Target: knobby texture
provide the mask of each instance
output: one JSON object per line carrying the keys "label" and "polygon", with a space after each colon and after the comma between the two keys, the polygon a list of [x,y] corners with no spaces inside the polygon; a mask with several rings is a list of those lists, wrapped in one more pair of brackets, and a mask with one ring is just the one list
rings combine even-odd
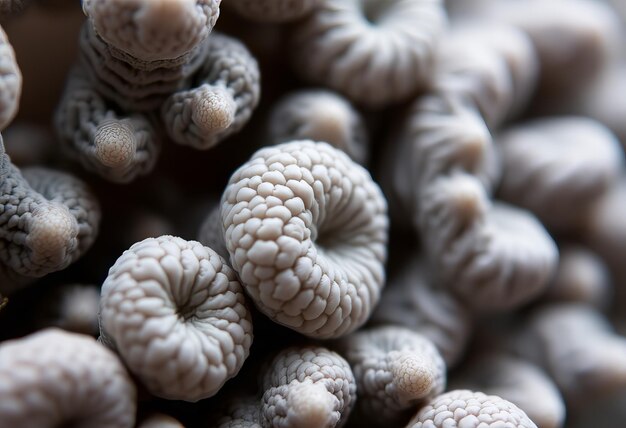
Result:
{"label": "knobby texture", "polygon": [[225,242],[234,268],[238,273],[246,290],[259,309],[275,321],[308,336],[322,338],[340,337],[356,329],[368,319],[379,298],[384,279],[388,225],[385,199],[367,171],[349,159],[347,155],[325,143],[315,143],[311,141],[294,141],[259,150],[233,174],[223,195],[221,214]]}
{"label": "knobby texture", "polygon": [[391,326],[384,326],[361,330],[337,341],[337,349],[351,365],[357,384],[358,398],[355,417],[362,425],[373,426],[395,426],[408,420],[415,409],[444,391],[446,384],[446,366],[435,346],[428,338],[403,327]]}
{"label": "knobby texture", "polygon": [[20,283],[63,269],[76,260],[90,248],[97,235],[100,218],[100,206],[85,183],[67,174],[40,167],[25,168],[22,172],[11,163],[0,139],[0,205],[2,213],[0,217],[1,238],[0,243],[0,259],[2,263],[4,280],[0,288],[8,292],[18,287]]}
{"label": "knobby texture", "polygon": [[151,393],[164,398],[191,401],[196,401],[214,395],[226,381],[237,374],[248,355],[252,340],[252,324],[241,287],[234,273],[214,251],[198,243],[171,236],[164,236],[157,238],[148,238],[132,246],[116,261],[102,287],[101,308],[101,330],[104,341],[113,344],[129,368],[146,386]]}
{"label": "knobby texture", "polygon": [[469,390],[454,390],[441,395],[435,398],[417,412],[406,428],[444,428],[456,426],[464,428],[487,428],[491,427],[532,428],[538,428],[524,412],[512,403],[499,397]]}
{"label": "knobby texture", "polygon": [[525,411],[528,417],[541,428],[559,428],[564,425],[566,413],[565,404],[562,397],[555,384],[541,368],[525,360],[518,358],[501,351],[488,351],[484,354],[479,356],[463,368],[451,381],[452,389],[463,388],[482,391],[489,395],[495,395],[509,401]]}
{"label": "knobby texture", "polygon": [[0,410],[2,426],[51,428],[61,426],[66,426],[103,428],[107,427],[132,428],[135,422],[136,402],[135,386],[123,365],[116,355],[98,343],[91,337],[63,332],[57,329],[47,329],[17,340],[3,342],[0,346]]}
{"label": "knobby texture", "polygon": [[176,1],[166,0],[143,0],[121,1],[88,0],[82,3],[88,18],[82,29],[80,39],[80,60],[69,78],[55,117],[57,131],[68,152],[80,160],[84,167],[112,181],[127,182],[152,171],[158,157],[159,140],[153,127],[162,125],[173,142],[199,149],[208,149],[239,130],[246,124],[259,101],[260,91],[260,77],[257,62],[244,45],[231,37],[215,33],[209,35],[219,15],[219,0]]}
{"label": "knobby texture", "polygon": [[321,347],[294,347],[282,351],[272,360],[261,382],[263,391],[261,411],[262,425],[274,428],[288,428],[341,427],[347,420],[356,400],[356,383],[349,365],[340,355]]}

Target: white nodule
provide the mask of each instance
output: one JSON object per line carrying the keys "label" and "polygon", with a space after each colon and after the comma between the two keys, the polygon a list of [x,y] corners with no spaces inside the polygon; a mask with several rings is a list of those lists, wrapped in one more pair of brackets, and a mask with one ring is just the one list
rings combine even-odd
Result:
{"label": "white nodule", "polygon": [[97,158],[103,165],[113,168],[124,168],[131,164],[135,156],[137,145],[133,130],[130,125],[120,121],[111,120],[99,124],[94,137],[95,153]]}
{"label": "white nodule", "polygon": [[436,385],[437,377],[437,368],[432,360],[417,354],[407,352],[399,355],[391,364],[391,370],[393,377],[393,381],[399,394],[403,399],[410,400],[418,399],[426,397],[432,392]]}
{"label": "white nodule", "polygon": [[29,227],[26,244],[32,253],[34,260],[43,261],[52,261],[56,263],[62,263],[68,253],[76,243],[75,241],[78,234],[78,225],[74,216],[70,213],[68,208],[63,205],[55,203],[50,203],[39,207],[34,210]]}
{"label": "white nodule", "polygon": [[201,90],[196,92],[193,97],[192,112],[192,121],[203,131],[209,133],[213,133],[225,130],[234,122],[237,107],[236,103],[231,94],[226,88],[218,87],[210,87],[206,86]]}
{"label": "white nodule", "polygon": [[322,383],[305,383],[293,387],[290,391],[288,398],[287,426],[291,427],[306,428],[314,428],[334,426],[333,419],[339,419],[335,409],[337,408],[338,400]]}

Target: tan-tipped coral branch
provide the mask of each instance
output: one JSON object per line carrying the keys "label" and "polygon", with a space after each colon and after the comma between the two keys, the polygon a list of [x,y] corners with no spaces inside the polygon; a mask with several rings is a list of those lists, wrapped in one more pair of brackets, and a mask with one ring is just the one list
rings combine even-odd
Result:
{"label": "tan-tipped coral branch", "polygon": [[354,330],[366,322],[379,298],[384,279],[388,225],[385,197],[368,172],[342,152],[325,143],[315,143],[311,141],[294,141],[259,150],[233,174],[222,198],[221,218],[225,241],[233,267],[238,273],[246,290],[258,308],[275,321],[311,337],[330,338],[342,336]]}
{"label": "tan-tipped coral branch", "polygon": [[369,426],[394,426],[407,421],[416,408],[443,392],[446,385],[446,366],[435,346],[428,338],[403,327],[391,326],[383,326],[361,330],[337,341],[337,350],[350,364],[357,384],[358,398],[355,416],[360,423]]}
{"label": "tan-tipped coral branch", "polygon": [[345,425],[355,403],[357,386],[350,366],[347,361],[338,354],[323,347],[304,346],[287,348],[278,353],[267,366],[262,374],[260,399],[236,397],[230,405],[224,416],[219,419],[217,426],[221,428],[333,428]]}
{"label": "tan-tipped coral branch", "polygon": [[97,236],[100,218],[100,205],[85,183],[68,174],[39,167],[25,168],[22,172],[13,165],[4,151],[4,147],[0,138],[0,206],[2,210],[0,217],[2,236],[0,243],[0,256],[3,280],[0,289],[8,292],[13,291],[19,285],[45,275],[65,268],[88,250]]}
{"label": "tan-tipped coral branch", "polygon": [[249,119],[259,100],[259,71],[256,61],[242,44],[233,38],[219,34],[209,35],[219,15],[219,0],[149,0],[117,1],[90,0],[82,3],[87,18],[81,34],[81,61],[69,79],[55,118],[57,132],[68,150],[87,168],[113,181],[127,182],[152,170],[158,153],[158,139],[151,125],[159,116],[170,138],[177,143],[205,150],[242,128]]}
{"label": "tan-tipped coral branch", "polygon": [[214,251],[197,242],[171,236],[164,236],[157,238],[149,238],[134,245],[116,261],[102,287],[101,308],[101,330],[104,342],[114,346],[130,369],[146,386],[150,392],[158,396],[178,400],[195,401],[215,395],[226,381],[237,374],[248,355],[252,340],[252,325],[242,289],[234,273]]}

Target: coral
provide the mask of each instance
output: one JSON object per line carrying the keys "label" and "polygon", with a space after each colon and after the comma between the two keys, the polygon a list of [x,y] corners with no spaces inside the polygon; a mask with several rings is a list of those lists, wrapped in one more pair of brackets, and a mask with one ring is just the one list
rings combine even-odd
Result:
{"label": "coral", "polygon": [[307,346],[294,346],[282,350],[265,366],[261,374],[260,389],[260,399],[248,396],[243,398],[239,396],[232,397],[223,416],[218,421],[217,428],[313,428],[322,427],[331,428],[344,426],[356,400],[356,385],[354,376],[347,361],[338,354],[323,347]]}
{"label": "coral", "polygon": [[393,0],[389,1],[321,0],[318,7],[294,28],[292,46],[293,63],[297,73],[308,80],[325,85],[345,95],[352,101],[373,108],[378,108],[410,99],[427,84],[432,74],[437,42],[445,27],[446,15],[441,0]]}
{"label": "coral", "polygon": [[461,358],[470,339],[472,330],[472,321],[468,309],[448,291],[434,283],[428,271],[428,266],[422,255],[415,252],[409,252],[399,269],[391,272],[380,301],[370,320],[375,324],[389,324],[405,327],[426,337],[436,346],[448,367],[456,365]]}
{"label": "coral", "polygon": [[386,202],[380,190],[366,170],[349,159],[347,155],[325,143],[315,143],[311,141],[294,141],[259,150],[233,174],[223,195],[221,213],[224,238],[233,267],[237,271],[245,289],[259,309],[275,321],[309,336],[321,338],[339,337],[356,329],[366,321],[378,300],[384,281],[388,221],[386,213]]}
{"label": "coral", "polygon": [[78,427],[133,427],[135,422],[136,400],[135,387],[123,365],[113,353],[95,342],[93,338],[64,332],[56,329],[47,329],[21,339],[4,342],[0,345],[0,410],[2,426],[39,427],[54,427],[69,424]]}
{"label": "coral", "polygon": [[540,368],[529,362],[502,352],[495,351],[482,355],[464,367],[461,373],[451,380],[452,389],[464,388],[482,391],[489,395],[495,395],[511,402],[523,410],[534,423],[541,428],[557,428],[562,427],[565,421],[565,404],[556,386],[548,376]]}
{"label": "coral", "polygon": [[288,94],[284,97],[273,107],[269,121],[269,128],[270,140],[274,143],[281,143],[296,140],[305,140],[324,141],[348,154],[352,159],[361,164],[365,164],[369,156],[369,143],[368,133],[362,118],[356,109],[345,99],[334,92],[320,89],[303,90]]}
{"label": "coral", "polygon": [[582,407],[588,398],[602,396],[626,387],[626,339],[614,333],[607,319],[595,309],[585,304],[569,303],[558,303],[538,309],[528,318],[520,334],[513,342],[514,349],[521,355],[535,362],[546,370],[558,387],[569,405]]}
{"label": "coral", "polygon": [[435,63],[435,71],[429,88],[431,92],[465,97],[479,110],[486,123],[492,128],[497,128],[506,120],[518,114],[528,102],[534,92],[539,74],[539,62],[530,38],[526,34],[514,27],[478,19],[453,26],[442,39]]}
{"label": "coral", "polygon": [[[491,2],[484,10],[485,16],[502,23],[512,24],[526,32],[531,39],[538,55],[541,69],[540,82],[541,91],[546,97],[567,96],[578,91],[600,73],[615,54],[621,41],[621,31],[618,16],[604,3],[592,0],[562,0],[546,2],[541,0],[531,0],[515,1],[508,0]],[[553,34],[559,34],[558,40]]]}
{"label": "coral", "polygon": [[511,309],[534,299],[546,289],[558,263],[558,251],[554,242],[537,219],[525,211],[500,202],[491,203],[479,182],[470,175],[456,174],[449,177],[443,176],[434,182],[424,191],[419,225],[437,279],[457,296],[476,310],[482,311]]}
{"label": "coral", "polygon": [[621,146],[615,136],[606,128],[596,121],[582,117],[560,117],[535,120],[518,125],[503,132],[496,140],[502,161],[503,172],[498,195],[507,201],[530,210],[551,230],[566,230],[579,227],[585,216],[585,212],[617,179],[624,164],[624,157]]}
{"label": "coral", "polygon": [[538,428],[524,412],[512,403],[500,397],[467,390],[453,390],[435,398],[419,411],[405,428],[441,428],[455,426],[466,428],[500,427],[523,428]]}
{"label": "coral", "polygon": [[149,238],[135,244],[116,261],[102,287],[101,308],[101,330],[104,343],[110,343],[116,348],[131,371],[136,374],[154,395],[171,399],[195,401],[214,395],[228,379],[236,375],[248,355],[252,340],[252,326],[242,289],[234,273],[215,252],[197,242],[170,236],[164,236],[157,238]]}
{"label": "coral", "polygon": [[215,33],[209,35],[219,15],[219,0],[176,1],[162,0],[105,1],[101,0],[83,1],[83,9],[88,18],[83,27],[80,40],[81,60],[69,78],[55,117],[57,131],[68,152],[80,160],[84,167],[112,181],[127,182],[152,170],[158,154],[159,140],[153,124],[158,117],[173,142],[206,150],[243,127],[259,101],[259,71],[256,61],[242,44],[233,38]]}
{"label": "coral", "polygon": [[100,208],[98,202],[84,183],[71,175],[40,167],[25,168],[22,172],[11,163],[0,140],[0,196],[2,240],[0,240],[0,257],[4,279],[0,289],[9,292],[25,282],[65,268],[88,250],[96,238],[100,219]]}
{"label": "coral", "polygon": [[338,352],[346,358],[352,368],[357,384],[358,398],[356,410],[358,419],[369,426],[383,426],[408,420],[413,410],[443,392],[446,385],[446,366],[441,356],[432,342],[424,336],[403,327],[391,326],[383,326],[361,330],[337,341]]}

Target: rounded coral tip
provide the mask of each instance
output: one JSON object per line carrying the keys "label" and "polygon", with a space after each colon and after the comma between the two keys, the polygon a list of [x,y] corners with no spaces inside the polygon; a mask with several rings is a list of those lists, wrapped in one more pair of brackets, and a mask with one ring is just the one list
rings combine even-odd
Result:
{"label": "rounded coral tip", "polygon": [[115,121],[111,120],[103,123],[98,127],[94,137],[94,141],[96,156],[103,165],[113,168],[123,168],[131,164],[134,158],[137,147],[137,143],[130,125],[120,121]]}
{"label": "rounded coral tip", "polygon": [[337,398],[321,383],[298,385],[291,390],[288,398],[289,408],[287,416],[290,422],[290,426],[305,428],[312,428],[332,426],[336,418],[335,409],[339,404]]}
{"label": "rounded coral tip", "polygon": [[203,131],[209,133],[213,133],[225,130],[231,126],[235,119],[235,114],[237,109],[237,105],[231,93],[225,88],[204,86],[201,91],[196,92],[192,99],[192,121]]}
{"label": "rounded coral tip", "polygon": [[56,260],[60,263],[65,259],[72,248],[71,247],[77,244],[76,239],[78,232],[78,225],[76,219],[65,206],[59,204],[51,203],[36,208],[33,213],[26,243],[35,256],[34,258],[40,260]]}
{"label": "rounded coral tip", "polygon": [[427,358],[413,352],[407,352],[405,353],[400,353],[391,366],[391,370],[395,384],[400,395],[404,396],[407,400],[420,399],[430,394],[437,384],[437,368],[431,358]]}

